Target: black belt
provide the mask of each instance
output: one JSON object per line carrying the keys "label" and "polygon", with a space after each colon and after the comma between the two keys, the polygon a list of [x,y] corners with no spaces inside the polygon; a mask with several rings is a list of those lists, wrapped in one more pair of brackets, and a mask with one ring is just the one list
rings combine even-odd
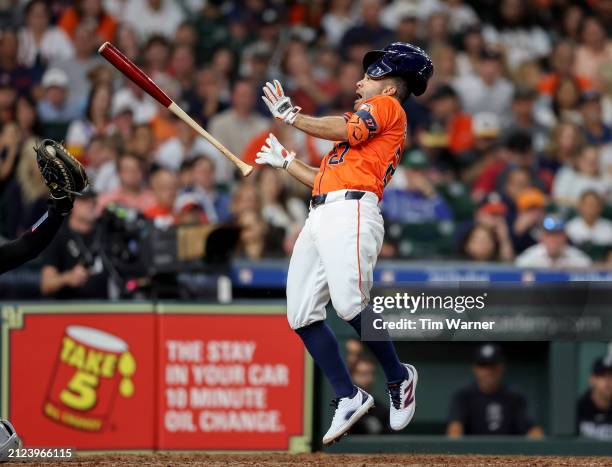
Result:
{"label": "black belt", "polygon": [[[312,196],[310,200],[310,204],[311,208],[315,208],[321,205],[326,203],[327,193],[323,194]],[[344,200],[359,200],[365,195],[364,191],[349,190],[345,192]]]}

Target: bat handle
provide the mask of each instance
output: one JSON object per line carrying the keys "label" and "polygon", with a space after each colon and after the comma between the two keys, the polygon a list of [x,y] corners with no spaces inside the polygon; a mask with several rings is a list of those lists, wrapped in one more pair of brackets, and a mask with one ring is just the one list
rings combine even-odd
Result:
{"label": "bat handle", "polygon": [[208,141],[239,169],[243,176],[247,176],[251,174],[253,170],[252,166],[246,163],[237,157],[196,122],[183,110],[173,101],[168,107],[171,112],[187,124],[202,137]]}

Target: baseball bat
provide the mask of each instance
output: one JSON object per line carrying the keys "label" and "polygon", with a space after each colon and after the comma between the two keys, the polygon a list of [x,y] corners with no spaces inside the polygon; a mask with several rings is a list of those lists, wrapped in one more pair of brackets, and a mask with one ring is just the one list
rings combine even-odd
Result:
{"label": "baseball bat", "polygon": [[239,169],[243,176],[247,176],[253,171],[253,167],[239,159],[209,133],[205,130],[182,109],[173,101],[169,97],[166,93],[155,84],[153,80],[120,51],[110,42],[106,42],[99,48],[98,53],[131,80],[189,126],[200,135],[208,141]]}

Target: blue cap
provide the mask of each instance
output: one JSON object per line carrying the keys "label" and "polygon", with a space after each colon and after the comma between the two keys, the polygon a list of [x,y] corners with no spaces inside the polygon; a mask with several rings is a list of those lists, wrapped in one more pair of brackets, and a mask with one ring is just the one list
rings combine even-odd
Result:
{"label": "blue cap", "polygon": [[565,228],[565,221],[559,217],[551,215],[545,217],[542,223],[543,229],[548,232],[564,232]]}

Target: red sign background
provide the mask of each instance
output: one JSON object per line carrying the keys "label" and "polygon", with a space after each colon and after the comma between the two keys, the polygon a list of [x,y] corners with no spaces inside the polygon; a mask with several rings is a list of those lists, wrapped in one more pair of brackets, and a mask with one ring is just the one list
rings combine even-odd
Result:
{"label": "red sign background", "polygon": [[[3,348],[8,351],[9,381],[3,384],[8,393],[7,413],[27,447],[45,446],[70,447],[85,450],[288,450],[293,436],[304,436],[305,385],[313,383],[306,376],[305,349],[288,326],[284,314],[259,314],[239,313],[228,308],[228,314],[220,314],[224,307],[189,307],[189,313],[180,314],[181,307],[163,313],[130,311],[128,305],[124,314],[117,305],[97,307],[87,304],[87,312],[55,313],[47,306],[44,312],[28,313],[33,307],[24,308],[22,328],[8,328]],[[59,358],[67,327],[76,325],[89,327],[112,335],[126,342],[136,365],[131,381],[134,386],[133,394],[127,398],[116,390],[110,405],[107,396],[110,388],[118,388],[117,381],[106,384],[100,395],[100,406],[82,414],[99,413],[102,403],[111,406],[99,431],[89,431],[73,427],[45,415],[44,408],[51,392],[57,393],[59,374],[66,381],[72,367],[64,368]],[[201,395],[212,388],[226,403],[235,404],[231,390],[256,394],[256,404],[245,407],[225,407],[216,402],[192,402],[191,390]],[[242,374],[244,379],[227,383],[221,375],[230,368],[230,375]],[[230,414],[243,422],[228,428],[222,421]],[[176,396],[169,400],[168,389],[183,396],[177,403]],[[186,351],[193,345],[200,349],[199,356]],[[200,377],[198,382],[194,374],[198,369]]]}

